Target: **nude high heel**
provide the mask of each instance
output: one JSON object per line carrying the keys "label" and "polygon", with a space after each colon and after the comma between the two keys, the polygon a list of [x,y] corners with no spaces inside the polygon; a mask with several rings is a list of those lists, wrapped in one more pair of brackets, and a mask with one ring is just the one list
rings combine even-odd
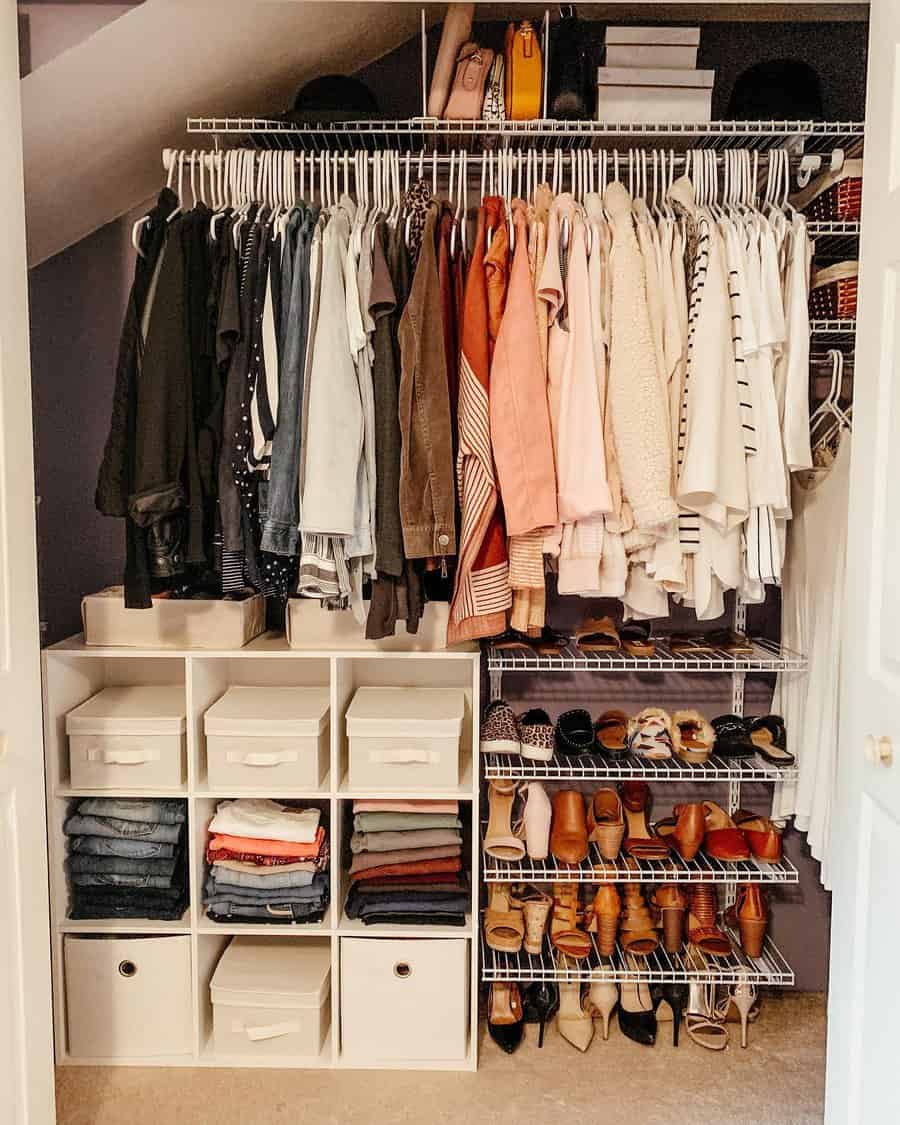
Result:
{"label": "nude high heel", "polygon": [[[594,1036],[593,1018],[582,1002],[581,985],[580,981],[574,982],[563,982],[559,983],[560,1003],[557,1018],[557,1024],[560,1034],[581,1052],[586,1052]],[[561,957],[558,962],[561,968],[566,968],[565,958]]]}
{"label": "nude high heel", "polygon": [[729,989],[730,997],[739,1013],[741,1026],[741,1048],[747,1048],[747,1029],[749,1013],[757,998],[757,988],[741,974],[741,979]]}
{"label": "nude high heel", "polygon": [[524,787],[528,792],[522,820],[528,857],[535,860],[546,860],[549,853],[549,842],[552,814],[551,802],[543,785],[533,780]]}
{"label": "nude high heel", "polygon": [[609,1026],[610,1018],[619,1000],[619,990],[617,985],[613,982],[596,981],[591,984],[588,997],[589,1008],[593,1017],[599,1016],[602,1022],[603,1040],[607,1041],[609,1037]]}

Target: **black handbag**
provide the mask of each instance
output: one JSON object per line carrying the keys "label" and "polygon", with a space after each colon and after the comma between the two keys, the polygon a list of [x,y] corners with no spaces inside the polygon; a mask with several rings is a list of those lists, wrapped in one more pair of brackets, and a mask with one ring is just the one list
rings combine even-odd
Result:
{"label": "black handbag", "polygon": [[591,115],[593,102],[592,91],[591,59],[586,39],[585,25],[579,20],[573,5],[560,6],[560,20],[553,33],[550,60],[548,111],[552,119],[588,119]]}

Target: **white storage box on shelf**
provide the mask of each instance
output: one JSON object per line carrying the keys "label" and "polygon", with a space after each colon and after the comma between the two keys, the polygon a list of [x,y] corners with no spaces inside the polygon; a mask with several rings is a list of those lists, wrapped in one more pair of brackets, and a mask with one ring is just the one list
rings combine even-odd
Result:
{"label": "white storage box on shelf", "polygon": [[[296,649],[405,652],[440,651],[446,648],[446,636],[449,617],[449,604],[445,602],[428,602],[425,606],[416,634],[407,633],[404,622],[399,622],[396,633],[380,640],[368,640],[351,612],[335,612],[323,611],[318,601],[300,597],[289,598],[286,616],[286,634],[289,647]],[[477,644],[452,646],[455,651],[475,650]]]}
{"label": "white storage box on shelf", "polygon": [[370,1064],[400,1060],[424,1062],[457,1061],[466,1056],[468,1032],[468,942],[464,939],[415,939],[341,938],[341,1040],[343,1056],[349,1061],[364,1060]]}
{"label": "white storage box on shelf", "polygon": [[140,788],[180,789],[185,781],[185,693],[182,685],[118,686],[104,689],[67,714],[66,725],[69,747],[70,778],[73,789],[117,789]]}
{"label": "white storage box on shelf", "polygon": [[329,941],[242,936],[232,939],[219,961],[211,981],[214,1047],[217,1052],[314,1058],[318,1056],[329,1027],[331,954]]}
{"label": "white storage box on shelf", "polygon": [[193,1052],[193,1013],[190,935],[121,938],[65,935],[64,942],[66,1014],[68,1053],[73,1058],[126,1058],[187,1055]]}
{"label": "white storage box on shelf", "polygon": [[356,692],[347,711],[346,720],[349,745],[349,784],[351,789],[456,789],[459,783],[460,738],[465,711],[465,693],[458,688],[361,687]]}
{"label": "white storage box on shelf", "polygon": [[705,123],[711,121],[711,103],[715,72],[711,70],[698,70],[655,68],[599,67],[598,72],[597,119],[601,122],[658,123]]}
{"label": "white storage box on shelf", "polygon": [[232,686],[205,712],[204,725],[206,737],[208,782],[211,787],[236,790],[264,788],[274,794],[299,789],[318,789],[327,772],[329,756],[329,716],[330,692],[328,687],[282,687]]}
{"label": "white storage box on shelf", "polygon": [[700,36],[699,27],[607,27],[605,34],[605,62],[607,67],[696,69]]}
{"label": "white storage box on shelf", "polygon": [[146,610],[125,608],[123,587],[111,587],[82,599],[84,638],[86,645],[154,649],[239,649],[265,630],[265,599],[260,594],[251,594],[240,600],[182,599],[154,597],[152,606]]}

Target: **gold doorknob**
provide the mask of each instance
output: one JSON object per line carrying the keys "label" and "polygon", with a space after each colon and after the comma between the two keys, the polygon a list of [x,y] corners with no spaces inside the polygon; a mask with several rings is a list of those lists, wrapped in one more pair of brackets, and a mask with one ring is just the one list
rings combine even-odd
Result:
{"label": "gold doorknob", "polygon": [[864,752],[866,759],[875,764],[880,764],[888,767],[892,765],[893,759],[893,749],[891,737],[885,736],[876,737],[870,734],[865,737],[864,744]]}

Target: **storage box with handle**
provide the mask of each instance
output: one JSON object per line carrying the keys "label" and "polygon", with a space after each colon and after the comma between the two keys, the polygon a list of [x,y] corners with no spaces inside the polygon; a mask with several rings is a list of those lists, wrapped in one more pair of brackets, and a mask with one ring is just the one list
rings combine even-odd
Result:
{"label": "storage box with handle", "polygon": [[70,779],[73,788],[94,789],[127,789],[131,788],[180,789],[185,782],[185,694],[183,685],[158,685],[154,686],[119,686],[106,688],[66,715],[66,725],[69,747]]}
{"label": "storage box with handle", "polygon": [[346,716],[349,745],[349,784],[352,789],[456,789],[459,783],[460,738],[465,711],[465,694],[460,688],[362,687],[356,691]]}
{"label": "storage box with handle", "polygon": [[232,686],[206,712],[204,717],[208,782],[214,788],[235,790],[262,788],[273,794],[300,789],[318,789],[329,769],[329,687]]}
{"label": "storage box with handle", "polygon": [[124,1058],[190,1055],[193,1048],[193,1014],[190,934],[147,937],[64,936],[66,1016],[69,1055],[74,1058]]}
{"label": "storage box with handle", "polygon": [[468,1048],[469,968],[468,941],[464,939],[388,939],[368,938],[341,938],[341,1041],[343,1057],[349,1062],[379,1063],[400,1061],[437,1062],[464,1060]]}
{"label": "storage box with handle", "polygon": [[599,67],[598,71],[597,118],[600,122],[669,123],[685,122],[702,123],[710,122],[712,95],[715,72],[710,70],[663,69],[653,68]]}
{"label": "storage box with handle", "polygon": [[697,27],[675,27],[655,26],[651,27],[607,27],[605,34],[605,62],[607,67],[696,69],[701,30]]}
{"label": "storage box with handle", "polygon": [[232,939],[221,958],[212,977],[210,989],[213,1012],[213,1037],[216,1052],[315,1058],[319,1055],[330,1024],[330,940],[243,936]]}

